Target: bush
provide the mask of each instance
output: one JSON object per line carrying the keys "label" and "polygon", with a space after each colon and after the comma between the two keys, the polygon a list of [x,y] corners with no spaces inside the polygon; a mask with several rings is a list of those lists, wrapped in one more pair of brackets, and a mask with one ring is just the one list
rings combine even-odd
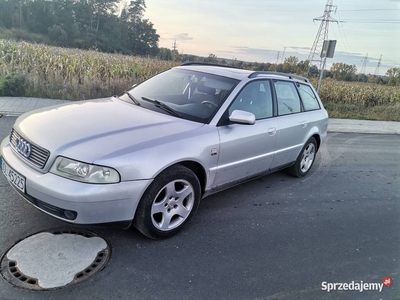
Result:
{"label": "bush", "polygon": [[52,26],[48,28],[48,35],[52,43],[57,46],[65,46],[67,43],[68,38],[67,34],[64,29],[57,25],[52,25]]}
{"label": "bush", "polygon": [[27,84],[27,79],[25,75],[16,73],[12,73],[2,78],[0,78],[0,95],[3,96],[24,96]]}
{"label": "bush", "polygon": [[40,34],[36,34],[25,30],[17,29],[8,29],[0,28],[0,39],[22,41],[33,43],[39,43],[48,44],[49,42],[48,38]]}

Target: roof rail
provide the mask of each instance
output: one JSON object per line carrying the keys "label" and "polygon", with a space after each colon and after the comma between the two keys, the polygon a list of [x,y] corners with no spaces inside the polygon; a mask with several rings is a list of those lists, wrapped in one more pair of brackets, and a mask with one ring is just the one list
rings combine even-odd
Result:
{"label": "roof rail", "polygon": [[297,79],[304,81],[308,83],[310,81],[305,77],[297,75],[284,73],[280,72],[266,71],[255,71],[248,76],[248,78],[254,78],[258,76],[259,75],[276,75],[286,77],[292,79],[294,78]]}
{"label": "roof rail", "polygon": [[193,65],[206,66],[211,66],[222,67],[229,68],[240,69],[240,68],[228,65],[218,64],[213,63],[199,62],[189,62],[179,65],[182,66],[189,66]]}

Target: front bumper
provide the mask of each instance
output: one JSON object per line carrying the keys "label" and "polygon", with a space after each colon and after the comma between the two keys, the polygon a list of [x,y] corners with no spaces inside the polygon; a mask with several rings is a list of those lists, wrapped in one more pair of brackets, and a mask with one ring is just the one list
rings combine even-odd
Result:
{"label": "front bumper", "polygon": [[[125,221],[131,221],[135,214],[137,206],[143,194],[152,180],[127,181],[114,184],[91,184],[74,181],[49,173],[44,174],[35,170],[22,161],[11,148],[7,138],[0,144],[0,155],[5,162],[12,168],[26,178],[26,190],[25,194],[19,191],[19,194],[40,210],[54,217],[71,223],[80,224],[90,224],[111,223]],[[70,219],[65,215],[65,211],[69,212]],[[71,219],[71,213],[76,215],[75,219]]]}

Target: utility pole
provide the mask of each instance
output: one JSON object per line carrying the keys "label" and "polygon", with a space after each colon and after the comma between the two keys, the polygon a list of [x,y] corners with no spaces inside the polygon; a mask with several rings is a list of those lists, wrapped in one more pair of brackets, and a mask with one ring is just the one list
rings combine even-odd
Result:
{"label": "utility pole", "polygon": [[379,69],[381,65],[382,59],[382,55],[380,55],[380,58],[377,64],[377,66],[375,70],[374,75],[377,76],[379,75]]}
{"label": "utility pole", "polygon": [[368,61],[369,63],[368,58],[368,52],[367,55],[365,57],[362,61],[363,62],[360,72],[360,74],[365,74],[366,70],[366,65]]}
{"label": "utility pole", "polygon": [[325,60],[320,57],[324,41],[328,39],[329,23],[334,22],[338,23],[338,21],[332,18],[331,14],[336,12],[337,6],[333,6],[333,0],[327,0],[325,7],[323,16],[313,19],[313,21],[321,21],[321,23],[313,45],[310,52],[308,59],[309,63],[309,67],[308,72],[309,73],[311,67],[315,62],[319,66],[319,70],[321,70]]}

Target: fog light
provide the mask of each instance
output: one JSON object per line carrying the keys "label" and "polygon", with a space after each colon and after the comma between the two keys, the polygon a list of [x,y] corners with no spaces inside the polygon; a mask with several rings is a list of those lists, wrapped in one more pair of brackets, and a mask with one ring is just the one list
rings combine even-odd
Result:
{"label": "fog light", "polygon": [[77,213],[73,211],[65,210],[64,213],[64,215],[67,219],[72,220],[76,219]]}

